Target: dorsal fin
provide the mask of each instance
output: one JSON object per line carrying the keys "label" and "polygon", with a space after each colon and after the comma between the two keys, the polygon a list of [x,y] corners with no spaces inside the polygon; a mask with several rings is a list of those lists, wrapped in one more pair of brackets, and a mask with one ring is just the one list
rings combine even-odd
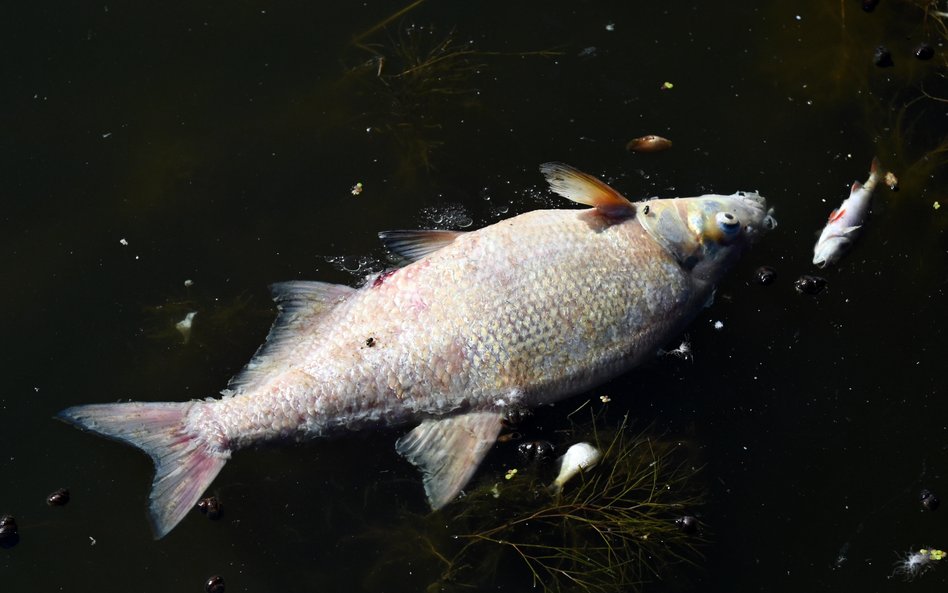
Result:
{"label": "dorsal fin", "polygon": [[344,285],[310,281],[291,281],[272,284],[270,288],[273,299],[278,305],[279,312],[264,343],[241,372],[230,380],[227,387],[236,391],[249,391],[266,379],[273,365],[273,360],[281,355],[284,348],[293,348],[297,346],[301,335],[312,335],[313,327],[321,317],[356,291],[354,288]]}
{"label": "dorsal fin", "polygon": [[502,414],[495,412],[472,412],[465,414],[439,419],[425,420],[413,430],[399,439],[396,444],[396,451],[421,469],[427,497],[432,509],[437,510],[453,500],[470,480],[483,458],[494,443],[502,427]]}
{"label": "dorsal fin", "polygon": [[540,170],[553,191],[570,200],[593,207],[606,216],[621,218],[632,217],[635,213],[635,206],[625,197],[605,183],[594,177],[562,163],[552,162],[540,165]]}
{"label": "dorsal fin", "polygon": [[416,261],[452,243],[456,238],[464,233],[460,231],[425,229],[419,230],[397,230],[380,232],[379,236],[385,248],[395,254],[412,262]]}

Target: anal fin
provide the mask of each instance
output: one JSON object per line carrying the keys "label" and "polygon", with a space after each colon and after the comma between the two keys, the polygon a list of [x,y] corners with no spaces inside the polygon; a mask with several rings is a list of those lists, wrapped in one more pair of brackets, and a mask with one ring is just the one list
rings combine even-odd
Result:
{"label": "anal fin", "polygon": [[441,419],[426,420],[396,442],[396,451],[422,471],[426,494],[432,509],[437,510],[453,500],[469,481],[501,431],[502,414],[495,412],[473,412]]}

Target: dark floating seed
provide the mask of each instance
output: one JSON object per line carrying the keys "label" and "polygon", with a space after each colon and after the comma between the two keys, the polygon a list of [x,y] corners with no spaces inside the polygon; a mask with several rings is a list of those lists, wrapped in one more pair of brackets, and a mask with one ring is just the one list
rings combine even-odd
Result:
{"label": "dark floating seed", "polygon": [[772,284],[777,276],[775,269],[769,266],[760,266],[755,272],[754,276],[757,283],[764,286]]}
{"label": "dark floating seed", "polygon": [[816,295],[820,293],[826,288],[827,282],[824,278],[818,276],[804,275],[795,281],[794,287],[799,293],[811,295]]}
{"label": "dark floating seed", "polygon": [[927,60],[931,59],[934,55],[934,49],[929,45],[924,43],[917,46],[914,50],[914,54],[917,59],[922,60]]}
{"label": "dark floating seed", "polygon": [[216,575],[211,577],[206,581],[205,585],[205,589],[206,593],[225,593],[225,583],[223,577]]}
{"label": "dark floating seed", "polygon": [[693,534],[698,531],[699,523],[696,517],[689,515],[685,515],[675,520],[675,523],[679,530],[687,534]]}
{"label": "dark floating seed", "polygon": [[874,57],[873,55],[874,64],[879,67],[890,67],[894,66],[891,53],[886,47],[879,45],[874,51]]}
{"label": "dark floating seed", "polygon": [[518,447],[518,454],[525,463],[531,463],[537,461],[542,461],[552,457],[554,450],[554,446],[548,441],[539,440],[537,441],[530,441],[521,443]]}
{"label": "dark floating seed", "polygon": [[19,541],[18,527],[13,516],[9,515],[0,516],[0,547],[5,548],[10,548],[16,545]]}
{"label": "dark floating seed", "polygon": [[61,488],[50,494],[46,500],[48,506],[62,506],[67,504],[70,500],[70,495],[69,490],[65,488]]}
{"label": "dark floating seed", "polygon": [[221,502],[214,495],[200,500],[197,504],[198,509],[203,513],[208,516],[209,519],[216,520],[221,516],[223,510]]}
{"label": "dark floating seed", "polygon": [[873,12],[877,6],[880,0],[862,0],[862,7],[865,12]]}
{"label": "dark floating seed", "polygon": [[920,503],[925,510],[934,511],[939,507],[940,501],[936,494],[929,490],[923,489],[920,494]]}

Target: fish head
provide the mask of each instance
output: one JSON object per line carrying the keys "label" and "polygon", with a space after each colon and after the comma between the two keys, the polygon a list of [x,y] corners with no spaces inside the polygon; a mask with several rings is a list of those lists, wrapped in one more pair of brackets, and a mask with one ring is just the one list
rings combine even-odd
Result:
{"label": "fish head", "polygon": [[763,234],[776,226],[776,222],[766,204],[766,200],[756,192],[738,192],[731,195],[708,194],[700,197],[651,200],[637,205],[637,218],[651,237],[661,245],[695,278],[714,283],[740,254]]}

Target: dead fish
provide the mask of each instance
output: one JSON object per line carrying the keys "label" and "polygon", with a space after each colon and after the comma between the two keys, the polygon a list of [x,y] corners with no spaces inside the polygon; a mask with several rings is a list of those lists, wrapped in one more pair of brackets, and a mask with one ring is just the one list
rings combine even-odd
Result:
{"label": "dead fish", "polygon": [[[176,403],[112,403],[77,406],[59,412],[58,419],[138,447],[151,456],[156,467],[149,504],[155,537],[165,536],[189,511],[235,451],[267,441],[313,439],[381,425],[415,425],[396,444],[396,451],[421,469],[428,501],[435,510],[455,499],[499,435],[504,417],[587,390],[643,362],[676,336],[702,310],[718,280],[748,246],[775,224],[763,198],[754,192],[654,200],[634,204],[600,180],[560,163],[540,166],[553,191],[590,209],[532,211],[471,232],[422,230],[380,233],[386,247],[411,263],[367,280],[361,288],[306,281],[285,282],[271,287],[280,312],[264,345],[217,399]],[[373,336],[374,347],[365,347],[366,336]]]}
{"label": "dead fish", "polygon": [[626,146],[627,150],[633,152],[656,152],[668,149],[672,147],[672,142],[664,137],[653,135],[646,135],[629,141]]}
{"label": "dead fish", "polygon": [[597,448],[590,444],[585,442],[581,442],[570,446],[564,454],[558,460],[558,474],[551,488],[553,492],[557,493],[561,491],[566,482],[573,478],[581,471],[586,471],[592,468],[598,463],[601,458],[601,452]]}
{"label": "dead fish", "polygon": [[878,158],[874,158],[871,164],[869,179],[863,184],[854,181],[849,196],[839,207],[830,213],[828,221],[815,245],[813,263],[822,268],[838,261],[856,239],[868,213],[872,195],[879,181],[884,175]]}

